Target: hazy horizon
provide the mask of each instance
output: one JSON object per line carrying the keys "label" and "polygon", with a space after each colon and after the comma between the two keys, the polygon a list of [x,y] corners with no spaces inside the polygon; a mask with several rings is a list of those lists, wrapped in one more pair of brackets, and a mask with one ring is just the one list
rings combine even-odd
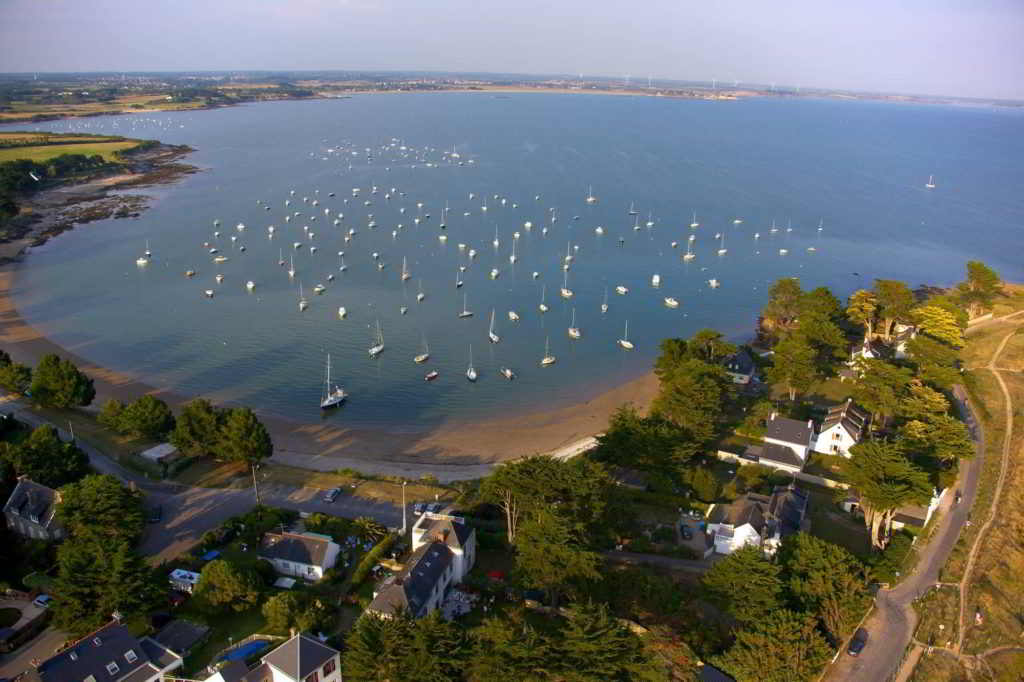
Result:
{"label": "hazy horizon", "polygon": [[533,74],[582,74],[594,77],[680,80],[775,84],[796,87],[994,99],[1024,99],[1024,4],[1013,0],[979,0],[966,6],[953,0],[908,0],[897,5],[881,0],[867,0],[854,6],[835,6],[810,0],[793,0],[772,6],[736,1],[714,6],[683,6],[670,0],[654,0],[633,9],[568,0],[553,6],[533,0],[502,6],[479,6],[466,0],[440,0],[429,6],[409,0],[225,0],[201,5],[193,0],[132,2],[125,0],[0,0],[0,70],[10,73],[57,72],[301,71],[308,70]]}

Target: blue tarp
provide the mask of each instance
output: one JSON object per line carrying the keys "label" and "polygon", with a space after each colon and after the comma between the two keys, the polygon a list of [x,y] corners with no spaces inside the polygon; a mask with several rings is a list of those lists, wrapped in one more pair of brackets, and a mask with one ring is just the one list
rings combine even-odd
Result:
{"label": "blue tarp", "polygon": [[219,550],[211,550],[202,556],[202,559],[208,561],[215,559],[220,556]]}

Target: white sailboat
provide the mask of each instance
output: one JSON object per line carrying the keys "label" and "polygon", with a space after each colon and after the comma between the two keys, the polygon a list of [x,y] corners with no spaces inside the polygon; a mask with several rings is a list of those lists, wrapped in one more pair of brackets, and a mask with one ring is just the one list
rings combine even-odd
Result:
{"label": "white sailboat", "polygon": [[495,227],[495,236],[492,242],[493,246],[496,250],[500,245],[500,241],[498,235],[498,229],[499,228]]}
{"label": "white sailboat", "polygon": [[624,295],[628,294],[629,290],[626,286],[622,285],[617,285],[616,288],[616,292],[620,295]]}
{"label": "white sailboat", "polygon": [[308,306],[308,303],[304,296],[301,281],[299,284],[300,291],[300,295],[298,305],[300,312],[306,310]]}
{"label": "white sailboat", "polygon": [[934,189],[936,186],[934,182],[934,180],[933,175],[929,175],[929,177],[928,181],[925,186],[928,189]]}
{"label": "white sailboat", "polygon": [[459,318],[467,318],[473,315],[472,311],[468,310],[467,305],[467,296],[464,291],[464,302],[463,309],[458,315]]}
{"label": "white sailboat", "polygon": [[467,381],[474,382],[477,380],[477,373],[473,365],[472,356],[472,346],[470,343],[469,350],[469,363],[466,372]]}
{"label": "white sailboat", "polygon": [[500,337],[496,334],[494,330],[495,320],[495,310],[496,309],[492,308],[492,312],[488,334],[488,337],[491,343],[497,343],[500,341]]}
{"label": "white sailboat", "polygon": [[513,310],[509,310],[507,314],[509,320],[513,322],[517,322],[521,319],[517,312]]}
{"label": "white sailboat", "polygon": [[462,287],[463,286],[463,282],[461,278],[460,277],[461,269],[457,270],[456,279],[456,287],[457,289]]}
{"label": "white sailboat", "polygon": [[410,274],[407,267],[407,261],[406,257],[403,257],[403,262],[402,266],[401,279],[402,281],[406,281],[411,278]]}
{"label": "white sailboat", "polygon": [[568,336],[573,339],[580,339],[582,335],[580,329],[576,326],[575,313],[575,307],[572,310],[572,318],[571,323],[568,329]]}
{"label": "white sailboat", "polygon": [[426,340],[425,335],[422,340],[423,340],[423,351],[419,354],[415,355],[413,359],[415,363],[422,363],[426,361],[430,357],[429,352],[429,347]]}
{"label": "white sailboat", "polygon": [[278,265],[283,267],[285,264],[285,262],[283,258],[283,249],[279,249],[279,256]]}
{"label": "white sailboat", "polygon": [[149,243],[148,238],[146,241],[146,250],[145,248],[144,254],[147,258],[151,256],[152,254]]}
{"label": "white sailboat", "polygon": [[545,313],[549,309],[545,302],[546,294],[546,283],[542,287],[542,299],[538,307],[541,313]]}
{"label": "white sailboat", "polygon": [[628,340],[628,319],[625,323],[624,337],[618,340],[618,344],[624,349],[630,350],[634,349],[634,344]]}
{"label": "white sailboat", "polygon": [[603,301],[601,305],[601,313],[603,314],[607,312],[608,308],[608,290],[607,285],[605,288]]}
{"label": "white sailboat", "polygon": [[720,248],[716,251],[719,256],[727,254],[727,250],[724,246],[724,237],[725,235],[723,231],[720,236]]}
{"label": "white sailboat", "polygon": [[327,354],[326,370],[324,390],[320,405],[322,409],[327,409],[338,406],[346,399],[347,395],[341,387],[336,385],[332,389],[330,375],[331,365],[330,354]]}
{"label": "white sailboat", "polygon": [[573,256],[571,252],[571,242],[567,241],[567,246],[566,255],[564,258],[564,263],[571,263],[573,259]]}
{"label": "white sailboat", "polygon": [[717,279],[713,278],[708,280],[708,284],[710,288],[715,289],[719,287],[720,283]]}
{"label": "white sailboat", "polygon": [[635,209],[634,202],[631,202],[630,207],[628,213],[630,215],[637,215],[637,211]]}
{"label": "white sailboat", "polygon": [[683,261],[690,261],[694,259],[695,255],[692,250],[692,240],[688,240],[687,245],[687,250],[683,257]]}
{"label": "white sailboat", "polygon": [[513,239],[512,246],[512,252],[509,258],[509,262],[512,264],[515,264],[517,260],[516,251],[516,244],[517,240]]}
{"label": "white sailboat", "polygon": [[377,332],[374,344],[368,348],[368,352],[371,357],[375,357],[384,350],[384,342],[379,320],[376,321],[376,328]]}
{"label": "white sailboat", "polygon": [[416,298],[417,302],[422,302],[425,298],[425,294],[422,287],[422,279],[420,279],[418,285],[418,292]]}
{"label": "white sailboat", "polygon": [[568,276],[568,270],[564,270],[563,286],[560,290],[560,295],[565,299],[572,298],[574,294],[572,290],[568,288],[568,284],[567,280]]}
{"label": "white sailboat", "polygon": [[673,297],[665,297],[664,302],[665,306],[669,308],[678,308],[679,304],[678,300]]}
{"label": "white sailboat", "polygon": [[503,367],[498,371],[502,376],[509,380],[513,380],[516,376],[512,369],[508,367]]}
{"label": "white sailboat", "polygon": [[288,277],[293,278],[296,273],[294,265],[294,257],[290,255],[290,264],[288,272]]}
{"label": "white sailboat", "polygon": [[656,288],[660,287],[661,279],[659,274],[655,273],[652,277],[651,282],[652,287]]}
{"label": "white sailboat", "polygon": [[694,211],[692,217],[691,223],[689,225],[690,228],[695,228],[699,227],[699,223],[696,216],[696,211]]}
{"label": "white sailboat", "polygon": [[545,353],[540,362],[540,366],[547,366],[553,364],[556,360],[555,356],[551,355],[550,351],[549,342],[549,337],[546,337],[545,346]]}
{"label": "white sailboat", "polygon": [[597,197],[593,194],[592,190],[592,186],[588,186],[588,191],[587,196],[585,200],[587,204],[594,204],[598,201]]}

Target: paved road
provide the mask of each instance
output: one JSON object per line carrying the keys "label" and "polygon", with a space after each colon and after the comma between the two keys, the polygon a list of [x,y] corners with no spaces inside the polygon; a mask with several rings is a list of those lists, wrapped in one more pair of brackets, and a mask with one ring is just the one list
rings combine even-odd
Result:
{"label": "paved road", "polygon": [[958,538],[974,503],[983,460],[983,433],[968,405],[962,388],[958,386],[955,391],[956,403],[974,439],[976,454],[961,475],[958,483],[964,498],[959,505],[954,504],[954,495],[947,494],[939,512],[938,525],[919,559],[913,574],[891,590],[880,590],[875,597],[875,609],[864,625],[870,636],[868,645],[862,655],[856,658],[845,655],[845,648],[836,663],[828,671],[827,680],[837,680],[883,682],[898,670],[905,649],[910,642],[917,620],[911,603],[938,582],[939,574]]}

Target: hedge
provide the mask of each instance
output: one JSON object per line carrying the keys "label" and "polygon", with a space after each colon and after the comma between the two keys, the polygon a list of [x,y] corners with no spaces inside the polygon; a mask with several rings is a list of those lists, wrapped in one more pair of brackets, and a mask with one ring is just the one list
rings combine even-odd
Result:
{"label": "hedge", "polygon": [[390,550],[393,545],[397,541],[399,536],[395,534],[392,534],[387,536],[368,552],[362,559],[353,573],[349,586],[349,593],[353,592],[366,578],[369,573],[379,560],[383,554]]}

